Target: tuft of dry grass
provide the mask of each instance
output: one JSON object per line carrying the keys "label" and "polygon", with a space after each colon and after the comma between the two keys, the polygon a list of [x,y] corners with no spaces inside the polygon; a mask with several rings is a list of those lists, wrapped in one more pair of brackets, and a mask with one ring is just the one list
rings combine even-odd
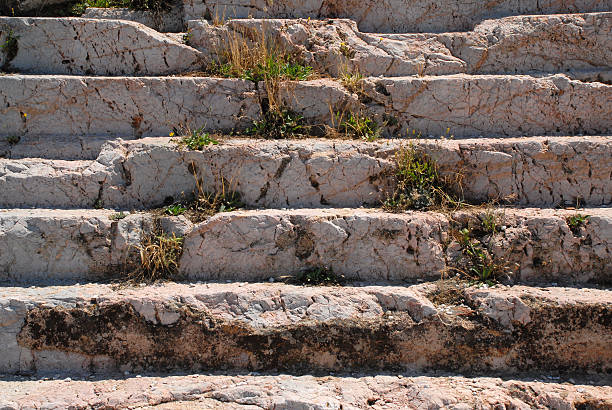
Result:
{"label": "tuft of dry grass", "polygon": [[162,233],[154,233],[145,238],[137,248],[140,258],[140,264],[128,274],[128,280],[132,282],[149,283],[164,280],[171,280],[176,278],[178,274],[179,262],[183,249],[183,238],[175,235],[176,234],[169,235]]}

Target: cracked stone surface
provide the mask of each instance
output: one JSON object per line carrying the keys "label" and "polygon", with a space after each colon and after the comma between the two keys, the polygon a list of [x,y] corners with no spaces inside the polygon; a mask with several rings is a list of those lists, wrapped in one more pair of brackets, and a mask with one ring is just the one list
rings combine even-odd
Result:
{"label": "cracked stone surface", "polygon": [[0,64],[7,69],[24,73],[39,74],[112,75],[166,75],[198,69],[201,65],[199,53],[192,48],[142,25],[127,21],[74,18],[38,18],[0,17],[0,42],[4,43],[10,33],[17,38],[18,52],[9,62],[5,53],[0,53]]}
{"label": "cracked stone surface", "polygon": [[228,43],[238,38],[253,44],[260,40],[263,30],[266,39],[275,41],[279,47],[296,56],[319,72],[337,76],[345,72],[358,72],[365,76],[401,76],[421,74],[432,75],[463,73],[479,74],[526,73],[533,71],[553,72],[606,70],[612,62],[612,13],[595,13],[547,16],[525,16],[488,20],[476,26],[473,31],[461,33],[425,34],[374,34],[360,32],[353,20],[262,20],[252,19],[228,21],[222,26],[213,25],[204,20],[188,21],[189,43],[215,61],[220,50],[228,49]]}
{"label": "cracked stone surface", "polygon": [[585,83],[560,75],[544,77],[488,75],[477,76],[458,74],[447,76],[403,77],[375,79],[371,77],[365,81],[365,95],[372,100],[365,103],[367,112],[381,123],[384,115],[397,119],[397,125],[387,133],[395,135],[406,135],[414,129],[424,135],[444,135],[448,127],[456,137],[481,136],[500,136],[607,134],[612,132],[612,86],[601,83]]}
{"label": "cracked stone surface", "polygon": [[274,0],[273,2],[265,0],[183,0],[185,21],[204,18],[211,19],[215,16],[229,18],[348,18],[356,21],[363,32],[386,32],[395,33],[461,31],[469,30],[482,20],[520,14],[547,14],[581,12],[612,11],[612,3],[608,0],[547,0],[536,2],[529,0],[503,0],[485,4],[468,0],[455,1],[419,0],[411,2],[408,6],[404,0]]}
{"label": "cracked stone surface", "polygon": [[491,378],[435,377],[417,376],[413,377],[391,376],[314,377],[310,376],[193,376],[131,378],[118,381],[58,381],[17,383],[10,381],[2,382],[0,388],[6,390],[8,399],[1,403],[11,409],[26,405],[49,404],[45,399],[45,395],[53,395],[58,408],[69,403],[86,406],[111,405],[129,406],[150,405],[165,409],[185,409],[191,406],[201,406],[214,409],[238,409],[250,405],[265,409],[311,408],[316,409],[354,409],[369,406],[375,409],[401,408],[406,409],[439,408],[460,409],[465,407],[488,407],[503,406],[521,409],[539,408],[558,409],[587,404],[609,406],[611,393],[608,386],[595,387],[586,385],[566,385],[558,383],[505,380]]}
{"label": "cracked stone surface", "polygon": [[150,376],[100,380],[77,380],[19,381],[11,379],[0,380],[0,391],[4,392],[0,404],[7,409],[20,409],[26,407],[65,408],[71,405],[77,407],[153,407],[166,410],[175,410],[202,407],[212,409],[287,409],[304,408],[320,410],[327,409],[356,409],[370,407],[374,409],[412,409],[443,408],[457,410],[468,408],[481,408],[550,409],[558,410],[586,406],[603,408],[612,406],[612,388],[608,386],[594,386],[576,383],[568,384],[557,381],[526,381],[485,377],[467,378],[454,376],[438,377],[403,375],[354,375],[314,377],[313,376],[269,375],[256,376],[246,375],[229,376],[225,375]]}
{"label": "cracked stone surface", "polygon": [[[249,206],[270,208],[335,206],[340,207],[376,206],[381,204],[393,185],[390,175],[394,166],[394,153],[407,142],[394,140],[375,142],[324,139],[272,141],[245,139],[228,139],[199,151],[182,150],[168,138],[147,139],[106,143],[95,161],[73,161],[33,159],[0,159],[0,207],[92,207],[98,200],[100,205],[114,208],[139,209],[159,206],[169,199],[175,200],[191,195],[195,188],[194,172],[202,181],[203,190],[210,191],[219,190],[221,178],[225,179]],[[462,177],[462,185],[451,185],[470,201],[504,200],[521,205],[542,206],[575,205],[577,201],[590,206],[612,205],[612,142],[610,137],[535,137],[529,138],[450,140],[412,140],[414,145],[437,161],[441,175],[455,180],[458,172]],[[44,141],[24,148],[20,154],[38,158],[40,151],[57,152],[56,144],[64,145],[63,139],[53,144]],[[77,147],[65,151],[79,151]]]}
{"label": "cracked stone surface", "polygon": [[177,4],[171,10],[157,14],[148,11],[132,10],[125,8],[96,8],[88,7],[85,12],[81,17],[83,18],[102,19],[113,19],[131,21],[137,22],[152,28],[160,32],[179,32],[183,31],[183,13],[181,5]]}
{"label": "cracked stone surface", "polygon": [[[455,222],[442,214],[411,212],[403,214],[390,214],[372,210],[336,210],[315,209],[279,211],[244,211],[218,215],[196,226],[186,235],[180,269],[190,279],[264,280],[271,276],[280,276],[319,266],[326,266],[350,279],[369,280],[398,280],[434,279],[461,263],[461,249],[450,229],[479,228],[484,210],[469,218],[462,212],[453,215]],[[567,220],[577,211],[527,209],[519,210],[508,209],[496,211],[504,229],[493,235],[484,235],[482,241],[500,263],[506,266],[505,274],[510,281],[584,283],[590,281],[607,283],[611,280],[609,266],[612,256],[611,218],[610,209],[594,209],[583,212],[591,215],[588,222],[577,235],[569,228]]]}
{"label": "cracked stone surface", "polygon": [[[463,290],[467,305],[452,307],[432,304],[427,297],[428,286],[301,287],[282,284],[235,284],[168,284],[131,288],[114,288],[108,285],[82,285],[0,289],[0,336],[7,348],[0,360],[0,370],[6,373],[60,372],[75,373],[184,369],[191,370],[218,368],[266,371],[272,369],[342,371],[395,368],[400,370],[449,369],[487,374],[508,371],[553,371],[576,375],[585,374],[585,370],[604,372],[612,366],[610,320],[612,305],[610,291],[591,289],[508,287]],[[518,300],[524,303],[528,321],[516,315],[506,320],[508,310],[502,300]]]}
{"label": "cracked stone surface", "polygon": [[139,214],[128,215],[123,219],[114,221],[109,218],[114,212],[106,210],[69,211],[49,210],[0,210],[0,282],[27,280],[51,281],[56,279],[65,280],[92,280],[108,278],[113,271],[122,271],[122,266],[131,247],[140,245],[142,237],[150,230],[150,216]]}
{"label": "cracked stone surface", "polygon": [[[585,83],[560,75],[544,77],[497,75],[474,75],[459,74],[446,76],[366,78],[362,95],[353,94],[331,79],[281,83],[279,93],[280,101],[289,109],[303,115],[310,124],[333,124],[331,113],[348,109],[361,110],[380,124],[391,118],[394,125],[384,128],[384,135],[405,135],[415,129],[424,135],[445,135],[447,127],[455,137],[486,136],[512,136],[598,134],[612,133],[612,86],[601,83]],[[8,136],[62,136],[85,134],[96,136],[162,136],[177,126],[209,130],[244,130],[261,115],[257,92],[254,85],[246,80],[192,77],[177,78],[45,76],[9,75],[0,77],[0,97],[4,102],[0,112],[6,120],[0,125],[0,134]]]}
{"label": "cracked stone surface", "polygon": [[66,136],[77,135],[100,136],[165,136],[176,127],[220,129],[246,128],[259,114],[259,106],[254,85],[244,80],[211,78],[185,78],[44,76],[12,75],[0,77],[0,99],[3,103],[0,112],[4,119],[0,127],[0,135],[34,136]]}
{"label": "cracked stone surface", "polygon": [[[568,220],[577,210],[499,209],[493,211],[500,228],[493,234],[477,234],[488,211],[458,212],[448,216],[432,212],[412,212],[394,214],[362,209],[318,209],[239,211],[219,214],[195,225],[183,218],[165,217],[161,228],[185,237],[178,277],[193,280],[242,280],[253,281],[298,274],[309,268],[325,266],[348,279],[370,281],[435,280],[455,269],[465,269],[461,247],[453,232],[468,228],[504,269],[499,279],[508,283],[556,283],[579,284],[590,283],[609,284],[612,279],[609,267],[612,262],[612,217],[610,208],[592,208],[579,211],[589,219],[577,228],[570,227]],[[38,280],[85,280],[114,278],[121,273],[127,256],[151,230],[153,216],[137,213],[117,221],[110,220],[113,211],[5,210],[0,213],[0,281],[16,283],[31,283]]]}

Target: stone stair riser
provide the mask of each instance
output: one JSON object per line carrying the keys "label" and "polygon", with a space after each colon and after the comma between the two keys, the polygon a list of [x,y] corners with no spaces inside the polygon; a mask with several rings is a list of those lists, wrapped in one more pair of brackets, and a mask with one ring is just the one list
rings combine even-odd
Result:
{"label": "stone stair riser", "polygon": [[[202,223],[193,225],[183,218],[163,218],[161,228],[185,237],[177,279],[202,280],[239,280],[254,281],[297,274],[309,268],[327,267],[348,279],[368,281],[434,280],[454,275],[461,266],[462,251],[454,233],[465,227],[478,231],[486,211],[470,217],[464,213],[453,214],[454,222],[442,214],[423,213],[392,214],[374,211],[314,209],[287,211],[246,211],[220,214]],[[143,238],[151,231],[155,218],[148,214],[134,214],[117,221],[110,221],[111,211],[37,211],[15,210],[1,213],[0,278],[5,283],[32,283],[36,281],[109,279],[125,276],[127,260],[140,263],[135,254]],[[572,232],[567,221],[576,211],[500,210],[496,212],[500,230],[490,239],[487,234],[478,237],[490,250],[497,264],[505,266],[503,281],[533,283],[611,283],[612,246],[610,209],[593,209],[581,211],[589,216],[587,223]]]}
{"label": "stone stair riser", "polygon": [[[364,90],[360,98],[346,90],[340,83],[327,79],[281,84],[279,96],[283,106],[304,116],[306,121],[314,125],[333,124],[337,113],[360,112],[382,124],[384,120],[395,125],[384,128],[384,135],[407,136],[414,130],[425,136],[442,136],[449,132],[456,137],[485,136],[527,136],[540,135],[607,134],[612,132],[612,86],[599,83],[582,83],[561,75],[539,78],[524,76],[482,76],[455,75],[435,77],[368,78],[364,83]],[[0,134],[6,136],[21,136],[34,135],[63,136],[85,134],[93,136],[161,136],[178,126],[211,130],[243,130],[262,115],[255,85],[244,80],[209,78],[184,78],[33,76],[13,75],[0,77],[0,94],[5,102],[1,112],[5,120],[0,126]]]}
{"label": "stone stair riser", "polygon": [[511,17],[483,22],[470,32],[434,34],[372,34],[359,32],[356,23],[350,20],[232,20],[219,27],[202,20],[188,21],[189,44],[203,52],[207,59],[218,60],[220,51],[228,49],[230,42],[243,41],[253,46],[263,38],[314,68],[317,72],[340,76],[347,72],[357,72],[365,76],[439,75],[460,73],[483,74],[511,74],[535,72],[574,72],[599,70],[605,73],[612,62],[612,41],[609,36],[612,26],[612,13],[596,13],[546,16]]}
{"label": "stone stair riser", "polygon": [[296,2],[292,0],[276,0],[272,3],[265,0],[230,0],[222,2],[205,0],[183,0],[185,20],[220,17],[227,18],[348,18],[357,21],[361,30],[367,32],[391,32],[395,33],[461,31],[469,30],[476,24],[485,19],[521,14],[547,14],[581,12],[612,11],[612,3],[608,0],[573,0],[535,2],[528,0],[515,1],[505,0],[486,5],[468,0],[455,1],[419,0],[408,4],[403,0],[338,0],[334,1],[318,0]]}
{"label": "stone stair riser", "polygon": [[[437,141],[419,140],[372,143],[361,141],[321,140],[286,141],[226,140],[197,152],[178,148],[176,141],[166,138],[110,143],[104,146],[96,161],[69,161],[30,159],[0,160],[0,206],[8,208],[37,206],[71,208],[101,206],[112,208],[137,209],[156,207],[191,196],[196,187],[196,174],[206,192],[220,189],[221,180],[226,180],[230,189],[240,193],[242,201],[250,206],[271,208],[335,206],[339,207],[380,206],[393,187],[394,155],[400,147],[410,147],[427,154],[437,162],[441,176],[455,181],[459,172],[461,184],[453,183],[450,187],[474,204],[493,200],[531,206],[579,205],[598,206],[612,204],[612,140],[608,137],[534,138],[521,139]],[[33,148],[32,157],[54,145],[41,142]]]}
{"label": "stone stair riser", "polygon": [[51,289],[41,292],[17,292],[12,288],[4,289],[0,300],[3,322],[0,332],[7,353],[1,358],[1,367],[7,372],[84,371],[200,370],[204,369],[289,370],[296,372],[379,369],[411,370],[440,369],[484,374],[523,371],[559,371],[572,374],[609,371],[612,361],[608,347],[612,343],[609,292],[561,288],[545,290],[521,287],[480,290],[476,288],[463,289],[464,305],[437,309],[424,295],[427,288],[368,287],[353,289],[252,285],[242,289],[233,285],[196,286],[166,285],[152,290],[139,288],[114,291],[105,286],[93,286]]}
{"label": "stone stair riser", "polygon": [[11,36],[16,39],[17,54],[9,61],[7,53],[0,53],[0,65],[6,70],[36,74],[107,75],[160,75],[173,74],[201,69],[200,53],[189,47],[153,30],[131,22],[112,20],[97,20],[76,18],[64,19],[0,17],[0,40],[2,44]]}

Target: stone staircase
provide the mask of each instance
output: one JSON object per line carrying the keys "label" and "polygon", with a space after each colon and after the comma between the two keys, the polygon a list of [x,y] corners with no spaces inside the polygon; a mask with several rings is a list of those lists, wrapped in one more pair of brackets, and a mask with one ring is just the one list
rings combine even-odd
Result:
{"label": "stone staircase", "polygon": [[[477,3],[430,1],[230,1],[184,0],[162,15],[126,9],[88,9],[81,18],[37,17],[35,2],[15,2],[17,8],[32,17],[0,17],[0,208],[0,408],[264,408],[268,409],[387,408],[513,408],[612,409],[612,2],[603,0]],[[317,78],[277,83],[213,76],[206,70],[222,56],[227,38],[256,48],[261,37],[273,42],[317,72]],[[398,159],[408,149],[433,162],[440,179],[465,205],[393,212],[383,203],[398,185]],[[173,238],[179,246],[173,280],[136,283],[132,274],[147,260],[147,243],[154,237]],[[251,135],[252,124],[267,120],[272,86],[279,105],[315,128],[302,138],[268,139]],[[169,205],[186,202],[193,192],[222,192],[225,188],[239,193],[240,209],[208,215],[167,211]],[[336,128],[340,109],[380,123],[379,136],[368,141],[322,135],[321,130]],[[496,281],[475,277],[469,260],[485,253],[497,272]],[[208,144],[192,150],[180,143],[181,132],[212,133]],[[303,286],[318,274],[331,276],[333,285]]]}

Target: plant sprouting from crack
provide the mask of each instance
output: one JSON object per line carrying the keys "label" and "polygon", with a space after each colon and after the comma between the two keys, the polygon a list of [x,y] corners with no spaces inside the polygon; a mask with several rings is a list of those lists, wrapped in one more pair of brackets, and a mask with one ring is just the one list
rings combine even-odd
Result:
{"label": "plant sprouting from crack", "polygon": [[392,176],[395,187],[387,196],[383,203],[383,208],[388,211],[397,212],[408,210],[422,210],[440,208],[458,207],[463,204],[463,200],[457,197],[454,193],[460,190],[455,187],[451,187],[451,181],[460,189],[461,181],[461,175],[457,172],[451,180],[440,176],[437,164],[431,157],[419,151],[411,144],[407,146],[403,146],[396,152],[394,160],[395,164]]}
{"label": "plant sprouting from crack", "polygon": [[[202,150],[205,146],[212,145],[218,145],[219,141],[215,139],[208,133],[204,131],[205,127],[201,127],[197,129],[192,131],[187,129],[187,135],[181,138],[178,142],[179,145],[189,148],[191,150]],[[174,132],[170,134],[174,136]]]}
{"label": "plant sprouting from crack", "polygon": [[164,280],[171,280],[177,277],[179,269],[179,261],[183,251],[183,238],[177,236],[173,233],[170,235],[165,233],[157,232],[146,237],[137,248],[139,253],[140,264],[127,276],[129,280],[135,282],[144,282],[149,283]]}
{"label": "plant sprouting from crack", "polygon": [[331,267],[314,267],[301,272],[297,275],[296,279],[299,284],[311,286],[326,285],[338,285],[344,283],[344,277],[336,275]]}

